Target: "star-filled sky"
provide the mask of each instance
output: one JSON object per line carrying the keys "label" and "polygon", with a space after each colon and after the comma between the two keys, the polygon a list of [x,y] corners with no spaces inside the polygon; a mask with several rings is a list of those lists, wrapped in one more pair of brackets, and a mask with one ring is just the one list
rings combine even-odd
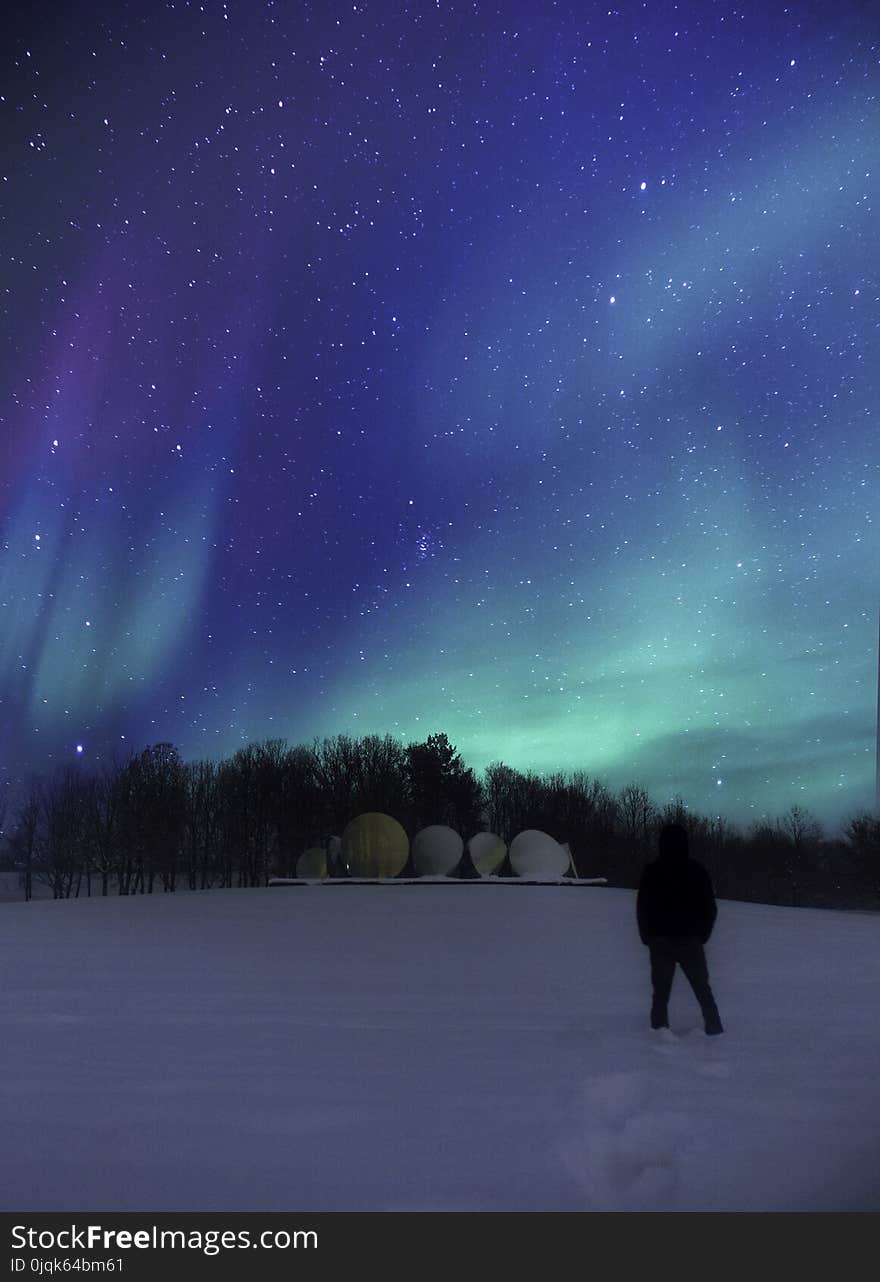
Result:
{"label": "star-filled sky", "polygon": [[43,3],[7,10],[0,62],[2,365],[0,445],[0,767],[9,782],[75,759],[96,763],[163,739],[188,757],[221,756],[254,739],[391,732],[405,743],[443,729],[476,769],[496,759],[524,769],[585,769],[615,787],[638,779],[660,803],[679,793],[694,807],[741,821],[801,803],[829,822],[873,802],[877,654],[880,337],[880,11],[873,2],[678,0],[537,3],[427,0]]}

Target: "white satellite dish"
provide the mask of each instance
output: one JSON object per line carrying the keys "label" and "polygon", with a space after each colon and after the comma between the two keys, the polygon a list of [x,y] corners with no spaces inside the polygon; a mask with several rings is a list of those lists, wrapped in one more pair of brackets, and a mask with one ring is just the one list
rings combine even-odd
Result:
{"label": "white satellite dish", "polygon": [[551,836],[538,830],[525,830],[515,837],[510,848],[510,863],[517,876],[534,880],[555,880],[564,876],[570,865],[570,853]]}
{"label": "white satellite dish", "polygon": [[501,866],[507,853],[507,846],[500,836],[490,832],[479,832],[471,837],[467,844],[467,849],[475,870],[482,876],[488,876],[494,874]]}
{"label": "white satellite dish", "polygon": [[462,837],[450,827],[443,825],[431,825],[421,830],[413,839],[412,852],[417,876],[448,876],[455,868],[461,859],[463,848]]}

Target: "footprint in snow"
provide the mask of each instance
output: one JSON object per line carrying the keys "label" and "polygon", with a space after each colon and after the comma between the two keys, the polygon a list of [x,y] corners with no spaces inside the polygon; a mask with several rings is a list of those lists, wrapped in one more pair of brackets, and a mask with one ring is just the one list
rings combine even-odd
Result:
{"label": "footprint in snow", "polygon": [[692,1070],[702,1076],[723,1079],[731,1077],[733,1071],[731,1065],[719,1057],[719,1049],[716,1038],[708,1038],[701,1028],[692,1028],[680,1034],[666,1028],[652,1032],[652,1046],[658,1053]]}
{"label": "footprint in snow", "polygon": [[617,1073],[599,1077],[588,1083],[576,1102],[569,1132],[560,1144],[561,1155],[568,1170],[585,1195],[588,1205],[600,1209],[650,1209],[668,1206],[677,1182],[676,1122],[666,1114],[652,1108],[646,1080],[637,1074]]}

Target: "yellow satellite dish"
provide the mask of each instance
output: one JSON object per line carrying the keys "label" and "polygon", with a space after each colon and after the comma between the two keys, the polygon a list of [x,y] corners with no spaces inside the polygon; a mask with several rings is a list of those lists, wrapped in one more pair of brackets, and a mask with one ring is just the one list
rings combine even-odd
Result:
{"label": "yellow satellite dish", "polygon": [[402,826],[390,816],[379,813],[366,813],[352,820],[346,827],[342,835],[342,854],[345,865],[351,877],[368,878],[392,878],[398,875],[406,864],[409,852],[408,836]]}
{"label": "yellow satellite dish", "polygon": [[443,825],[432,825],[421,830],[415,837],[413,843],[413,859],[418,876],[447,876],[453,871],[461,859],[463,844],[461,836],[450,827]]}
{"label": "yellow satellite dish", "polygon": [[327,877],[327,860],[324,850],[319,847],[313,847],[302,853],[297,860],[296,869],[296,877],[300,879],[323,879]]}
{"label": "yellow satellite dish", "polygon": [[507,852],[507,847],[502,838],[491,832],[481,832],[472,836],[467,843],[467,849],[475,870],[483,876],[493,875],[502,864]]}

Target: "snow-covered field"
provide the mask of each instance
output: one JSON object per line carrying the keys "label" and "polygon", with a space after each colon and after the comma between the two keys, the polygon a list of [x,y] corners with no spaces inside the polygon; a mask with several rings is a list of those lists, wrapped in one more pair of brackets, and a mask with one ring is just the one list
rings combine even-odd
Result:
{"label": "snow-covered field", "polygon": [[0,930],[3,981],[0,1053],[0,1210],[303,1210],[880,1209],[880,916],[723,903],[708,959],[726,1034],[707,1040],[685,981],[677,975],[670,1009],[675,1037],[649,1032],[647,956],[634,931],[634,893],[611,888],[467,884],[440,886],[314,886],[1,905]]}

